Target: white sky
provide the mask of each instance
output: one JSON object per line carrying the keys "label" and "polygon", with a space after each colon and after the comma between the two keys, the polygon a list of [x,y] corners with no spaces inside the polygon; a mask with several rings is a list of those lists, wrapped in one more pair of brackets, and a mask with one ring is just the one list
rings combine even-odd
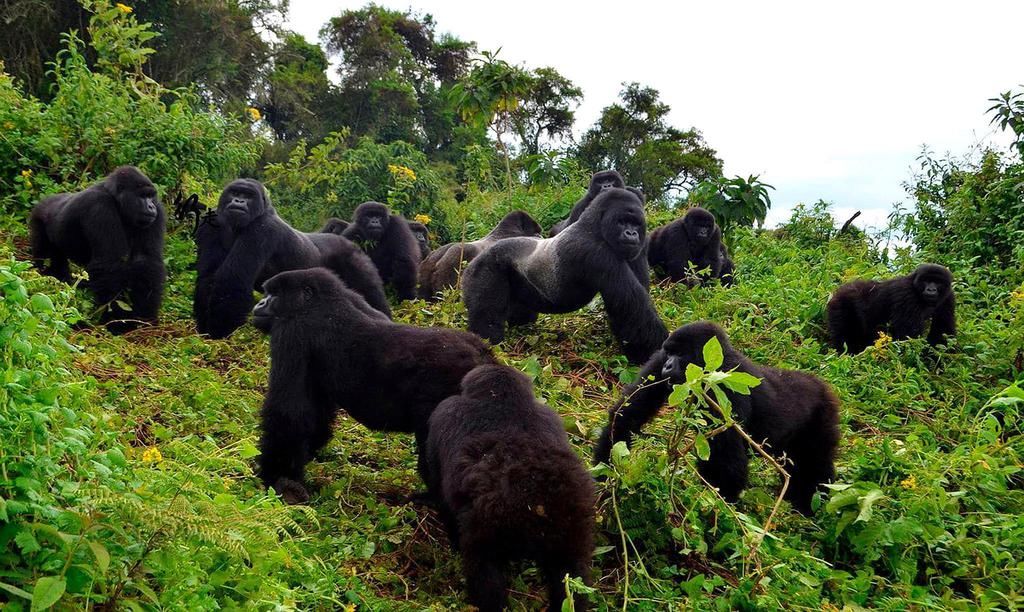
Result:
{"label": "white sky", "polygon": [[[602,108],[616,101],[623,81],[636,81],[656,88],[671,107],[670,123],[680,128],[697,127],[724,161],[726,176],[756,174],[775,187],[769,225],[785,219],[794,204],[824,199],[834,203],[833,214],[842,221],[856,209],[864,212],[857,225],[882,225],[893,203],[906,200],[902,187],[923,144],[935,151],[961,154],[978,141],[1007,142],[988,125],[988,99],[1024,81],[1020,47],[1024,8],[1022,1],[921,1],[785,2],[725,1],[697,3],[634,0],[630,2],[570,2],[526,0],[500,4],[453,0],[421,0],[417,3],[376,0],[383,7],[433,14],[438,33],[449,32],[486,50],[502,48],[501,59],[530,68],[552,66],[583,89],[585,98],[577,113],[577,134],[594,124]],[[292,0],[289,27],[315,42],[321,25],[343,10],[361,8],[365,1]]]}

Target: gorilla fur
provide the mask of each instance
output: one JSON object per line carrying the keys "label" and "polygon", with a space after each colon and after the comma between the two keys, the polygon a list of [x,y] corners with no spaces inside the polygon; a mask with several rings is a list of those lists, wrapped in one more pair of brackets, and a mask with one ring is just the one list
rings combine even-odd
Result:
{"label": "gorilla fur", "polygon": [[859,353],[874,342],[880,331],[887,331],[895,341],[924,335],[925,326],[931,322],[927,340],[933,346],[942,342],[945,336],[956,336],[955,295],[952,289],[952,276],[948,268],[935,264],[921,264],[913,273],[886,281],[858,280],[843,285],[835,291],[827,306],[827,322],[832,346],[839,352],[847,349],[852,353]]}
{"label": "gorilla fur", "polygon": [[602,297],[611,329],[629,359],[635,363],[643,363],[664,341],[667,331],[654,307],[646,286],[637,277],[630,262],[644,256],[645,221],[641,202],[636,195],[624,189],[610,188],[597,197],[578,220],[555,237],[546,239],[523,237],[501,240],[471,262],[464,273],[462,292],[468,312],[470,330],[495,344],[505,337],[505,324],[519,325],[535,321],[538,312],[555,313],[573,312],[586,305],[599,293]]}
{"label": "gorilla fur", "polygon": [[[761,379],[761,384],[750,389],[750,396],[726,390],[732,405],[732,415],[753,440],[768,442],[767,450],[777,456],[784,454],[793,465],[785,466],[791,477],[786,497],[799,512],[811,514],[811,498],[821,485],[834,479],[834,462],[840,435],[838,427],[839,403],[829,386],[816,376],[798,371],[778,369],[756,364],[731,346],[723,329],[710,322],[699,322],[686,325],[676,330],[642,368],[636,382],[626,387],[622,398],[610,411],[608,424],[601,433],[595,449],[595,462],[607,462],[613,445],[621,440],[629,443],[645,424],[655,417],[670,395],[673,385],[686,382],[686,365],[693,363],[704,368],[703,347],[713,337],[717,337],[723,349],[724,360],[721,371],[740,370]],[[748,482],[748,450],[746,442],[734,429],[728,429],[710,438],[710,460],[698,462],[698,472],[729,501],[736,501]]]}
{"label": "gorilla fur", "polygon": [[429,232],[427,228],[423,223],[417,222],[408,222],[409,227],[415,238],[419,249],[420,261],[426,258],[431,252],[429,241]]}
{"label": "gorilla fur", "polygon": [[265,283],[266,297],[253,309],[254,325],[271,335],[271,365],[269,387],[263,404],[259,472],[265,484],[273,487],[289,504],[309,499],[304,482],[304,466],[329,442],[336,413],[342,408],[355,420],[374,431],[414,432],[420,454],[421,474],[426,474],[422,458],[429,415],[442,400],[458,393],[461,379],[476,366],[495,362],[489,350],[480,339],[469,333],[436,327],[422,328],[397,324],[369,306],[361,295],[347,288],[333,273],[321,267],[280,273]]}
{"label": "gorilla fur", "polygon": [[360,245],[371,258],[383,282],[392,286],[400,300],[410,300],[416,298],[416,278],[420,255],[419,247],[407,221],[399,215],[390,214],[388,207],[378,202],[364,202],[356,208],[351,225],[345,229],[343,236]]}
{"label": "gorilla fur", "polygon": [[344,231],[351,225],[348,221],[335,217],[333,217],[328,219],[319,231],[321,233],[330,233],[339,235],[343,235]]}
{"label": "gorilla fur", "polygon": [[[595,486],[591,476],[569,444],[561,418],[551,409],[535,400],[530,380],[517,370],[501,365],[482,365],[470,371],[461,382],[462,393],[443,400],[431,416],[426,446],[428,490],[440,501],[440,513],[454,545],[460,549],[470,602],[483,612],[502,611],[507,603],[508,563],[522,558],[536,561],[548,588],[548,610],[560,610],[565,597],[564,576],[582,577],[588,584],[594,545]],[[577,596],[576,610],[585,608],[585,598]]]}
{"label": "gorilla fur", "polygon": [[296,231],[277,215],[261,183],[250,179],[239,179],[229,184],[221,194],[216,215],[205,217],[196,232],[198,274],[193,303],[193,310],[199,332],[214,338],[224,338],[245,323],[253,304],[253,291],[261,288],[265,280],[282,271],[322,266],[328,268],[364,297],[376,309],[388,316],[390,311],[380,278],[372,262],[358,247],[343,237],[327,233],[304,233]]}
{"label": "gorilla fur", "polygon": [[686,282],[690,287],[712,278],[722,278],[726,261],[731,262],[726,256],[721,240],[721,232],[712,214],[703,208],[695,207],[688,210],[683,217],[653,231],[650,236],[648,251],[648,261],[651,267],[662,272],[674,282]]}
{"label": "gorilla fur", "polygon": [[[122,165],[100,182],[80,192],[53,195],[43,199],[32,210],[29,220],[31,253],[34,265],[43,273],[71,284],[70,261],[82,266],[89,276],[85,285],[92,291],[97,307],[105,307],[101,320],[112,333],[119,334],[135,328],[141,322],[155,323],[162,301],[166,272],[163,257],[166,221],[163,206],[158,202],[156,189],[151,181],[135,167]],[[119,303],[129,302],[130,309],[124,309]]]}
{"label": "gorilla fur", "polygon": [[[616,170],[605,170],[593,174],[589,183],[587,192],[581,199],[576,202],[570,212],[570,216],[554,224],[549,231],[549,237],[554,237],[570,225],[576,222],[591,203],[603,190],[611,188],[626,188],[623,177]],[[636,190],[638,196],[643,203],[644,198],[639,190]]]}
{"label": "gorilla fur", "polygon": [[460,273],[465,265],[501,239],[526,236],[541,237],[542,229],[538,223],[524,211],[513,211],[505,216],[492,231],[482,238],[471,242],[453,243],[445,245],[433,252],[419,265],[419,296],[424,299],[435,299],[440,291],[449,288],[457,288]]}

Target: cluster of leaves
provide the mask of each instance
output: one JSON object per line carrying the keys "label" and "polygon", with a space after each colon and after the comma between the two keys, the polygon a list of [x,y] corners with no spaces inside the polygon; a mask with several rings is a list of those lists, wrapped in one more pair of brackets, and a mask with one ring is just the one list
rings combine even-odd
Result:
{"label": "cluster of leaves", "polygon": [[773,186],[760,181],[758,176],[752,175],[745,179],[739,176],[729,179],[722,177],[716,177],[700,182],[688,195],[687,202],[692,205],[703,207],[712,213],[724,233],[728,233],[735,227],[753,227],[755,223],[761,228],[771,206],[769,190],[774,190]]}

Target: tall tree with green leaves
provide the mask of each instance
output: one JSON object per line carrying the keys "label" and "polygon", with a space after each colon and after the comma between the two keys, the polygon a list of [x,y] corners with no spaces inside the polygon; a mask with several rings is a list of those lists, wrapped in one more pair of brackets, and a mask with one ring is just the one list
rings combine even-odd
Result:
{"label": "tall tree with green leaves", "polygon": [[328,61],[322,48],[305,40],[300,34],[288,32],[272,51],[273,67],[266,76],[264,91],[259,94],[255,105],[280,141],[292,142],[300,138],[318,140],[324,137],[337,120],[335,107],[340,100],[336,90],[327,77]]}
{"label": "tall tree with green leaves", "polygon": [[690,189],[701,181],[721,175],[722,162],[697,129],[681,130],[671,126],[666,122],[670,107],[659,99],[659,91],[634,82],[626,84],[620,94],[621,102],[604,108],[598,122],[584,134],[576,151],[576,155],[584,166],[593,170],[616,169],[623,175],[629,185],[640,185],[649,199],[658,199],[667,193]]}
{"label": "tall tree with green leaves", "polygon": [[575,110],[583,99],[583,90],[551,67],[543,67],[531,72],[531,82],[520,104],[511,111],[510,119],[512,131],[518,136],[523,155],[536,155],[541,153],[543,139],[563,141],[571,139],[573,126],[575,121]]}

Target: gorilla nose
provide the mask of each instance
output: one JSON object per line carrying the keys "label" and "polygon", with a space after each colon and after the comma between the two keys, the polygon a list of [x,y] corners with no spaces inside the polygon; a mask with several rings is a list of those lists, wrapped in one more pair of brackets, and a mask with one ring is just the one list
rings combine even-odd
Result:
{"label": "gorilla nose", "polygon": [[153,200],[147,200],[146,205],[146,212],[154,216],[157,214],[157,209]]}
{"label": "gorilla nose", "polygon": [[663,365],[662,372],[662,376],[670,376],[676,373],[678,369],[678,363],[676,357],[668,357]]}
{"label": "gorilla nose", "polygon": [[627,240],[634,243],[639,243],[639,231],[630,229],[623,232],[623,237]]}

